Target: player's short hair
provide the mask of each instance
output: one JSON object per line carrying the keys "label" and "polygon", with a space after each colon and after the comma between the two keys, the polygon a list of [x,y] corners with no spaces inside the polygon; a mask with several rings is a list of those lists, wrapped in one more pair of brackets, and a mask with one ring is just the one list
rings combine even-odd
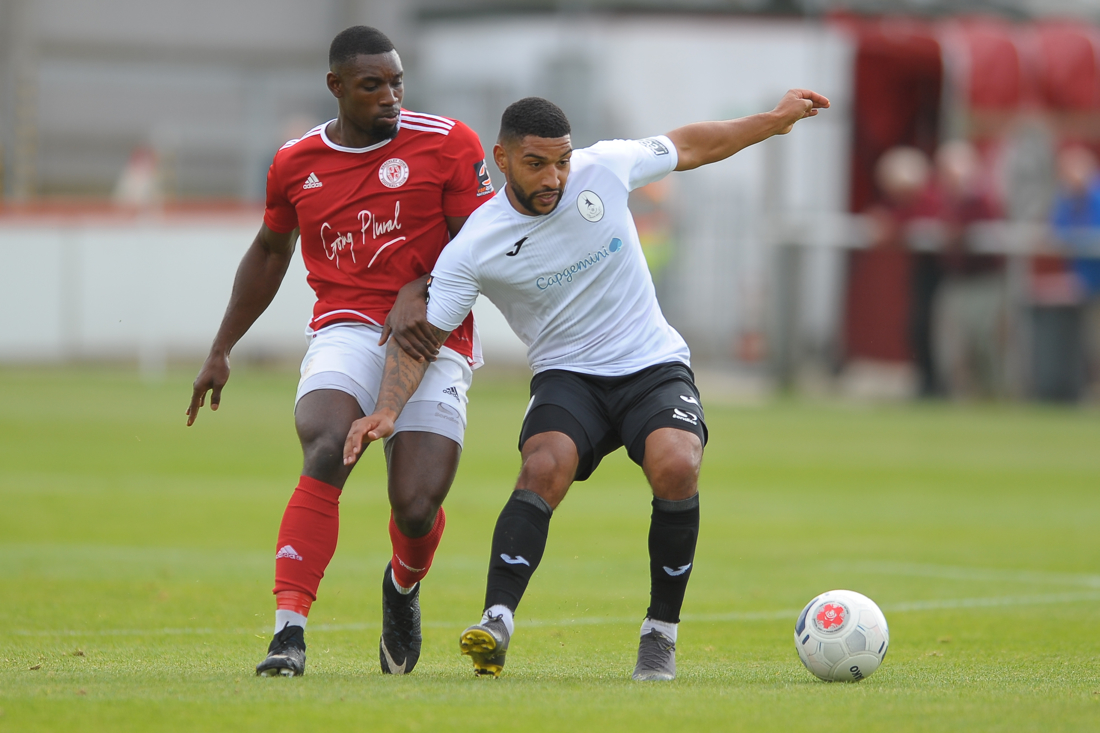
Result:
{"label": "player's short hair", "polygon": [[502,114],[500,132],[498,138],[501,142],[507,141],[520,140],[526,136],[531,135],[542,138],[559,138],[569,135],[571,131],[569,122],[563,111],[555,104],[545,99],[537,97],[528,97],[510,104]]}
{"label": "player's short hair", "polygon": [[336,35],[330,46],[329,58],[330,68],[334,68],[350,60],[359,55],[372,55],[385,53],[394,50],[394,45],[386,35],[376,28],[361,25],[347,28]]}

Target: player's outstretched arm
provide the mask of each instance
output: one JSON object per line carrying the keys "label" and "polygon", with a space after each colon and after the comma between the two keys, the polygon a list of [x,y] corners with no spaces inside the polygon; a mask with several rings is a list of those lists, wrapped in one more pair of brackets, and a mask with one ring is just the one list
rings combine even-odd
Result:
{"label": "player's outstretched arm", "polygon": [[242,259],[236,274],[229,303],[208,355],[193,384],[193,392],[190,404],[186,412],[188,427],[194,423],[200,408],[204,405],[207,393],[211,391],[210,408],[216,411],[220,403],[221,392],[229,377],[230,370],[229,357],[230,351],[271,302],[278,290],[291,260],[298,235],[298,230],[286,233],[275,232],[264,224]]}
{"label": "player's outstretched arm", "polygon": [[733,120],[692,123],[669,132],[667,136],[677,148],[678,158],[677,171],[689,170],[726,159],[741,150],[775,135],[788,133],[799,120],[817,115],[819,109],[827,108],[831,105],[827,98],[813,91],[804,89],[792,89],[787,92],[773,110]]}
{"label": "player's outstretched arm", "polygon": [[[393,433],[395,421],[421,382],[429,366],[429,361],[421,361],[401,348],[392,338],[387,345],[385,364],[377,402],[373,413],[353,422],[345,442],[343,460],[345,465],[354,464],[362,451],[364,444],[387,437]],[[450,333],[429,325],[435,339],[440,343],[446,341]]]}

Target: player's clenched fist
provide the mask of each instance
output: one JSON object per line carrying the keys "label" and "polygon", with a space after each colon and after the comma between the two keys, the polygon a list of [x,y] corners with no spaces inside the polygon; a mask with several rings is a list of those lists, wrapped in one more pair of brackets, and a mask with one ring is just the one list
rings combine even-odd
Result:
{"label": "player's clenched fist", "polygon": [[351,465],[355,463],[365,444],[390,436],[394,430],[394,419],[383,413],[374,413],[352,422],[344,447],[343,458],[344,465]]}

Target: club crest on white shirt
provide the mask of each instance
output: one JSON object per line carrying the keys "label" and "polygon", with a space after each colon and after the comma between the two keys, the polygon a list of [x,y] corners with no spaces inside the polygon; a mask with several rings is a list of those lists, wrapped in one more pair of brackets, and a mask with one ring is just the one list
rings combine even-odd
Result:
{"label": "club crest on white shirt", "polygon": [[594,192],[590,190],[584,190],[579,195],[577,199],[577,207],[582,217],[588,221],[594,223],[600,221],[604,215],[604,205],[600,197]]}
{"label": "club crest on white shirt", "polygon": [[408,180],[409,174],[409,169],[407,163],[403,160],[399,158],[391,158],[383,163],[379,169],[379,178],[383,185],[389,188],[397,188],[401,186]]}

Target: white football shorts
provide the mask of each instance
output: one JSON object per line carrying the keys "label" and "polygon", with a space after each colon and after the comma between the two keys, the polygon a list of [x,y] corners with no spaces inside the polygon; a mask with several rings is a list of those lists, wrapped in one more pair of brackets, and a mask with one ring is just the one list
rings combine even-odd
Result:
{"label": "white football shorts", "polygon": [[[378,345],[382,328],[369,324],[339,323],[314,331],[307,329],[309,345],[301,366],[301,376],[294,404],[310,391],[328,389],[342,391],[354,397],[365,415],[374,412],[384,368],[386,345]],[[405,431],[431,432],[452,439],[462,447],[466,420],[467,393],[472,381],[472,370],[463,356],[444,346],[395,423],[395,433]]]}

